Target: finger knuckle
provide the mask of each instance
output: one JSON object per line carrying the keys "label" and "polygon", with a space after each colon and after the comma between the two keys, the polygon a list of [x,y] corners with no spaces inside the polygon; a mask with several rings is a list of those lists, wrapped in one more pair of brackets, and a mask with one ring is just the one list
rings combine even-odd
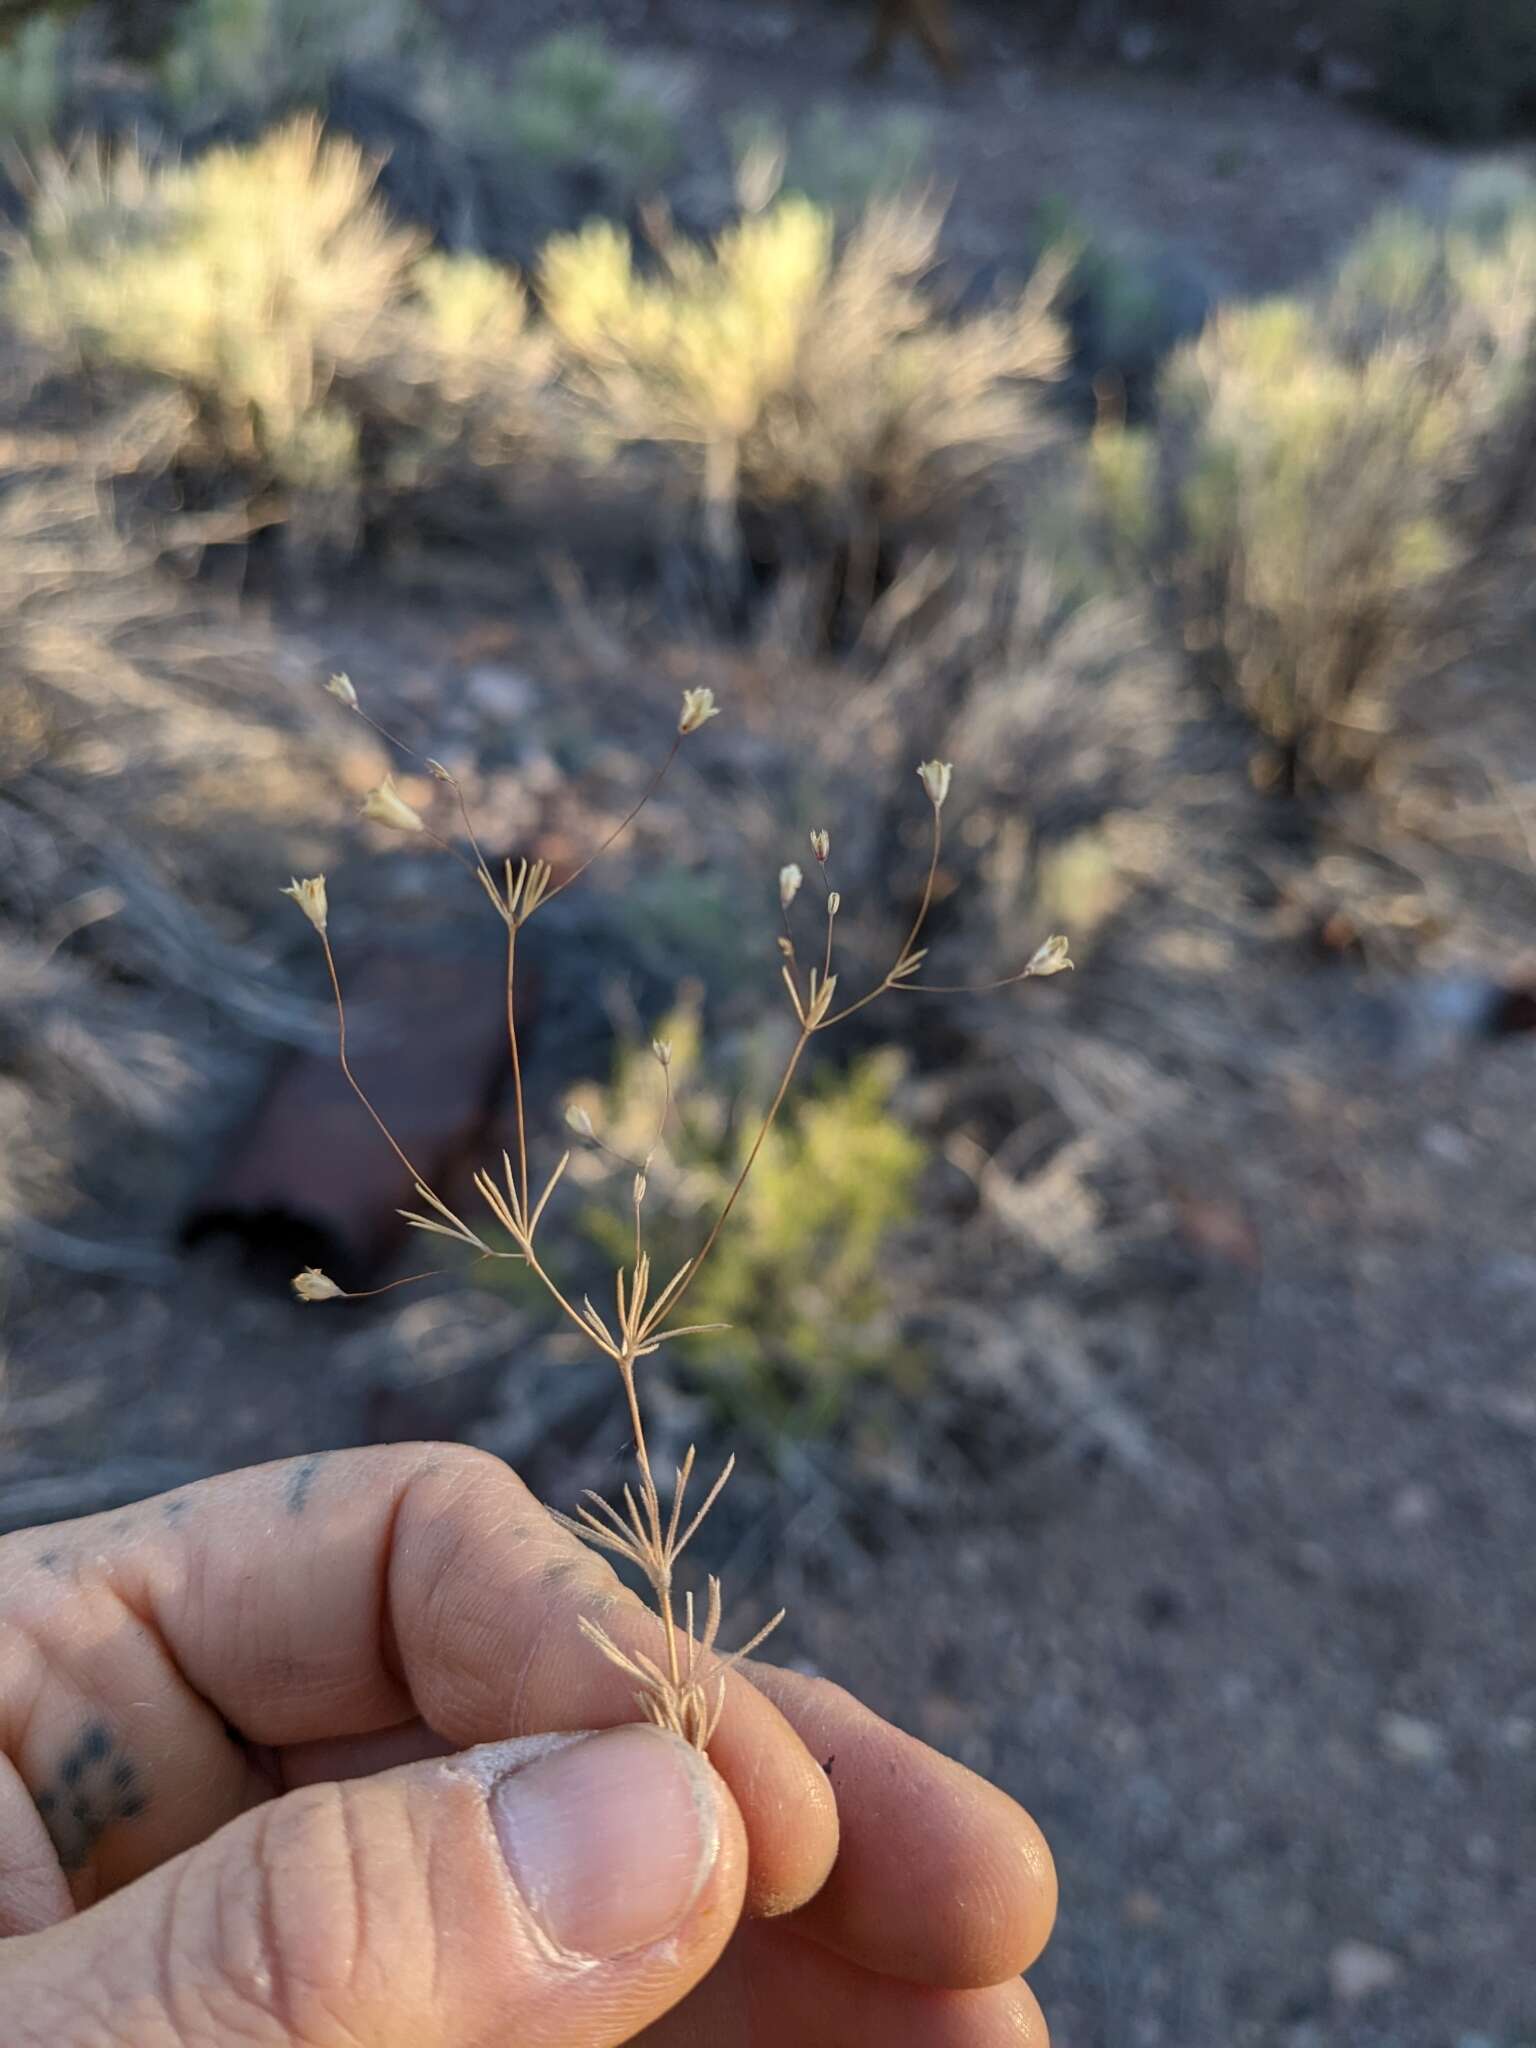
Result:
{"label": "finger knuckle", "polygon": [[350,1823],[347,1787],[323,1786],[276,1801],[239,1833],[211,1872],[200,1872],[194,1857],[180,1891],[164,1971],[165,2001],[189,2040],[269,2044],[286,2048],[345,2048],[357,2039],[354,2023],[370,2003],[373,1976],[381,1964],[375,1935],[383,1902],[369,1899],[370,1883]]}

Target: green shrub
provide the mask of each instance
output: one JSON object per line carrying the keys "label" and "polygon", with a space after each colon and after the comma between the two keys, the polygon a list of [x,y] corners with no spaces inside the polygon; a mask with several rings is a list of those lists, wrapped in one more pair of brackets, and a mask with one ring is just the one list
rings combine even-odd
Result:
{"label": "green shrub", "polygon": [[727,564],[740,556],[742,511],[803,524],[825,544],[930,511],[944,498],[974,490],[1001,460],[1027,446],[1039,428],[1038,384],[1061,368],[1064,340],[1049,307],[1056,278],[1045,273],[1013,303],[948,324],[919,288],[934,259],[940,216],[931,208],[894,201],[871,207],[841,242],[830,211],[793,196],[739,222],[709,249],[675,236],[663,244],[660,271],[646,276],[636,268],[627,234],[601,221],[547,244],[540,267],[540,295],[566,357],[567,381],[595,446],[648,445],[683,475],[713,554]]}
{"label": "green shrub", "polygon": [[8,43],[0,43],[0,146],[13,141],[27,148],[45,140],[55,130],[63,103],[65,30],[59,21],[47,15],[23,23]]}
{"label": "green shrub", "polygon": [[1342,264],[1325,309],[1331,334],[1354,360],[1389,344],[1416,351],[1424,380],[1445,390],[1458,412],[1464,481],[1454,495],[1462,521],[1481,527],[1503,515],[1523,486],[1536,432],[1536,180],[1510,168],[1468,174],[1455,188],[1446,220],[1435,223],[1394,211],[1372,226]]}
{"label": "green shrub", "polygon": [[[902,1380],[913,1369],[900,1350],[888,1274],[890,1235],[914,1218],[925,1149],[891,1107],[900,1065],[886,1052],[866,1057],[808,1094],[769,1134],[732,1218],[690,1297],[689,1319],[731,1326],[691,1345],[691,1383],[725,1416],[771,1443],[784,1434],[818,1434],[837,1424],[869,1375]],[[648,1171],[647,1211],[652,1252],[663,1265],[686,1257],[733,1184],[764,1107],[753,1081],[721,1091],[701,1072],[698,1013],[684,1008],[661,1028],[671,1047],[676,1106]],[[661,1072],[648,1048],[621,1054],[611,1086],[579,1096],[604,1142],[620,1155],[642,1158],[654,1140],[663,1102]],[[582,1219],[589,1240],[606,1260],[632,1256],[627,1226],[608,1206],[592,1203]]]}
{"label": "green shrub", "polygon": [[634,71],[614,55],[598,30],[577,30],[553,35],[530,50],[520,62],[509,88],[479,85],[456,73],[451,86],[459,115],[479,143],[497,152],[544,170],[591,164],[606,172],[623,197],[655,185],[677,159],[679,140],[675,120],[658,96],[639,85]]}
{"label": "green shrub", "polygon": [[1122,423],[1108,423],[1095,432],[1089,447],[1089,460],[1112,547],[1121,560],[1133,565],[1147,560],[1153,554],[1158,528],[1158,443],[1153,429],[1126,428]]}
{"label": "green shrub", "polygon": [[[1164,383],[1163,473],[1146,481],[1171,512],[1172,576],[1184,602],[1188,644],[1218,660],[1219,672],[1261,729],[1280,747],[1293,772],[1328,782],[1363,771],[1378,745],[1379,702],[1437,580],[1456,558],[1456,544],[1442,510],[1459,445],[1457,408],[1409,346],[1388,342],[1354,363],[1334,349],[1319,314],[1297,302],[1282,300],[1223,314],[1172,364]],[[1120,530],[1129,534],[1131,513],[1119,511]]]}
{"label": "green shrub", "polygon": [[927,182],[931,151],[931,125],[911,111],[892,110],[852,124],[845,108],[825,103],[813,109],[788,137],[775,119],[755,114],[733,123],[730,131],[739,195],[748,210],[759,211],[781,193],[807,199],[849,221],[874,202],[917,190]]}
{"label": "green shrub", "polygon": [[239,106],[261,106],[318,94],[341,65],[407,54],[430,41],[430,20],[416,0],[187,0],[160,64],[161,83],[176,105],[194,113],[211,114]]}
{"label": "green shrub", "polygon": [[193,163],[152,168],[134,154],[50,165],[4,287],[5,308],[25,335],[93,367],[136,372],[179,385],[196,400],[207,455],[255,476],[308,485],[340,480],[352,467],[356,427],[331,396],[338,374],[366,362],[377,348],[387,313],[406,285],[418,240],[392,226],[372,195],[372,176],[355,146],[322,139],[314,122],[293,123],[249,151],[219,150]]}

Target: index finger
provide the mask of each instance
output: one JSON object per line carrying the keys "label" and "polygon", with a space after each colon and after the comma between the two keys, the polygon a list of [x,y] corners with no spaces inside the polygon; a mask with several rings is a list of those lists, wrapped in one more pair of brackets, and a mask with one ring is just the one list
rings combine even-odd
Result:
{"label": "index finger", "polygon": [[[135,1876],[132,1838],[157,1862],[210,1832],[253,1796],[246,1773],[209,1766],[218,1716],[249,1743],[278,1747],[393,1728],[417,1715],[455,1748],[521,1734],[614,1725],[637,1717],[630,1683],[581,1634],[579,1616],[599,1619],[622,1646],[655,1652],[658,1623],[598,1558],[560,1529],[505,1464],[462,1446],[422,1445],[339,1452],[262,1467],[194,1485],[163,1499],[0,1546],[0,1627],[20,1645],[17,1657],[0,1656],[0,1742],[40,1798],[51,1797],[65,1713],[83,1730],[121,1724],[135,1755],[134,1827],[120,1828],[109,1883]],[[819,1766],[768,1699],[736,1678],[711,1754],[744,1815],[750,1854],[749,1906],[758,1913],[782,1913],[813,1895],[828,1874],[838,1842],[835,1803]],[[145,1812],[157,1779],[166,1796]]]}

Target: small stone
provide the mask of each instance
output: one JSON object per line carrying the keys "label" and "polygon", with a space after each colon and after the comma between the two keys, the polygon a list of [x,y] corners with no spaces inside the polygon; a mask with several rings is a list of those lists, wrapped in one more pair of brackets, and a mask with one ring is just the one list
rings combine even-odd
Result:
{"label": "small stone", "polygon": [[1474,1156],[1474,1149],[1465,1133],[1455,1126],[1444,1124],[1433,1124],[1424,1131],[1421,1138],[1421,1148],[1429,1156],[1448,1166],[1459,1167],[1469,1164]]}
{"label": "small stone", "polygon": [[1395,1712],[1381,1714],[1378,1725],[1383,1751],[1395,1761],[1405,1765],[1430,1766],[1442,1761],[1445,1750],[1445,1740],[1441,1731],[1433,1724],[1419,1718]]}
{"label": "small stone", "polygon": [[526,716],[533,706],[535,695],[534,686],[528,677],[516,669],[492,665],[481,665],[470,670],[465,680],[465,693],[477,711],[488,718],[499,721],[508,721]]}
{"label": "small stone", "polygon": [[1328,1960],[1328,1978],[1333,1995],[1340,2003],[1352,2004],[1394,1985],[1402,1977],[1402,1963],[1397,1957],[1378,1947],[1356,1940],[1345,1940],[1333,1950]]}

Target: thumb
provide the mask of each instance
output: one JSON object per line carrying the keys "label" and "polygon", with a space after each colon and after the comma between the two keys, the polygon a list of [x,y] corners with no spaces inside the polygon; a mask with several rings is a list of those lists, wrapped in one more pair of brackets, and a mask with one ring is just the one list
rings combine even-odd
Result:
{"label": "thumb", "polygon": [[535,2048],[615,2048],[672,2007],[713,1965],[741,1913],[746,1865],[744,1830],[731,1797],[705,1758],[674,1736],[632,1725],[608,1732],[507,1742],[353,1781],[308,1787],[250,1811],[202,1844],[68,1922],[0,1945],[0,1996],[9,2048],[296,2048]]}

